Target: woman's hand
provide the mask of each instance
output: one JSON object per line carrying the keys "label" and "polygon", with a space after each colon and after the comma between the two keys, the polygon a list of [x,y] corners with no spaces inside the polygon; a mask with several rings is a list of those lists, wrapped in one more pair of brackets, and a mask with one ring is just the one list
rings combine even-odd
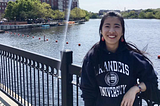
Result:
{"label": "woman's hand", "polygon": [[[121,106],[133,106],[134,101],[136,96],[136,94],[140,92],[140,90],[138,86],[133,86],[133,87],[129,89],[127,93],[125,94],[121,103]],[[146,89],[146,86],[142,81],[139,85],[141,88],[141,89],[143,93]]]}
{"label": "woman's hand", "polygon": [[121,103],[121,106],[133,106],[134,101],[137,93],[139,92],[139,88],[137,86],[133,86],[133,87],[129,89],[127,93],[125,94]]}

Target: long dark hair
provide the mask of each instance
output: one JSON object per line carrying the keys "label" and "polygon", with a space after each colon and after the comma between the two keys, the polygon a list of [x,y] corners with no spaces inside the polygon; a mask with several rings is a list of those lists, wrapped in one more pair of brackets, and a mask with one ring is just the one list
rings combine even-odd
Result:
{"label": "long dark hair", "polygon": [[[152,63],[149,58],[148,59],[145,55],[144,56],[145,52],[138,49],[134,44],[127,42],[126,42],[125,38],[124,34],[125,36],[125,23],[123,18],[120,13],[114,11],[110,11],[106,13],[101,20],[101,22],[99,28],[100,41],[93,46],[89,51],[90,51],[95,48],[96,51],[95,52],[97,51],[97,47],[100,46],[100,45],[103,41],[101,39],[103,35],[101,33],[103,24],[105,20],[108,16],[112,16],[111,17],[113,16],[118,17],[119,21],[120,20],[122,28],[122,32],[123,34],[121,38],[122,40],[123,38],[123,42],[126,46],[128,50],[133,51],[140,54],[147,60],[151,63]],[[97,54],[99,53],[95,53],[95,57],[96,55]]]}

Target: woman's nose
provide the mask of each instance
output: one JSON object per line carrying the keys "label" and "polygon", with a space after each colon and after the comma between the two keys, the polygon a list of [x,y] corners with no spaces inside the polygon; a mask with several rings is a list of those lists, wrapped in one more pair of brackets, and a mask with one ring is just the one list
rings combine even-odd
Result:
{"label": "woman's nose", "polygon": [[110,33],[114,33],[115,32],[114,28],[110,28],[109,31]]}

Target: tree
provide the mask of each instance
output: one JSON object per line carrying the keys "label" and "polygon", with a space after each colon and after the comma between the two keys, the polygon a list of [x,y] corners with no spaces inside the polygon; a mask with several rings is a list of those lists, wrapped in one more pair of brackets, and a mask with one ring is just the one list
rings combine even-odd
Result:
{"label": "tree", "polygon": [[60,10],[55,10],[53,14],[54,19],[59,20],[60,19],[64,19],[64,12],[58,11]]}
{"label": "tree", "polygon": [[16,0],[16,2],[9,2],[6,9],[5,13],[5,17],[11,20],[14,20],[16,18],[17,21],[25,20],[30,19],[34,19],[32,20],[39,18],[44,18],[48,19],[49,18],[53,18],[53,10],[52,10],[50,5],[46,3],[45,3],[40,4],[42,3],[38,0]]}
{"label": "tree", "polygon": [[27,13],[25,11],[21,11],[20,13],[21,21],[25,21],[25,20],[27,17]]}
{"label": "tree", "polygon": [[86,12],[85,11],[80,9],[80,8],[75,7],[75,8],[71,10],[70,15],[71,18],[77,20],[84,18],[85,18],[86,14]]}
{"label": "tree", "polygon": [[124,18],[128,18],[129,17],[129,13],[127,12],[123,12],[121,13]]}
{"label": "tree", "polygon": [[146,18],[150,18],[148,19],[152,18],[155,18],[153,12],[147,12],[146,14]]}
{"label": "tree", "polygon": [[85,16],[85,21],[88,21],[90,17],[90,13],[88,11],[84,10],[82,11],[84,11],[86,15]]}
{"label": "tree", "polygon": [[48,19],[49,18],[53,18],[54,17],[53,14],[54,13],[53,10],[52,10],[50,5],[44,2],[43,2],[41,6],[42,6],[42,12],[41,10],[42,14],[42,17]]}
{"label": "tree", "polygon": [[134,11],[130,11],[128,15],[129,15],[130,18],[138,18],[138,14]]}
{"label": "tree", "polygon": [[95,19],[98,17],[96,13],[90,13],[90,18]]}
{"label": "tree", "polygon": [[158,11],[155,15],[156,18],[159,19],[160,19],[160,11]]}
{"label": "tree", "polygon": [[8,19],[9,20],[10,20],[14,19],[14,15],[12,10],[13,10],[15,3],[11,1],[9,1],[7,7],[5,11],[5,13],[4,17]]}
{"label": "tree", "polygon": [[142,19],[146,18],[146,16],[144,12],[140,12],[139,16],[137,17]]}

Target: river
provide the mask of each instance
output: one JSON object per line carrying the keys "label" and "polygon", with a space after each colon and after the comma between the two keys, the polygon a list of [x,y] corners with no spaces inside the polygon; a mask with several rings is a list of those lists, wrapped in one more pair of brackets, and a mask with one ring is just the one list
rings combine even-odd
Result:
{"label": "river", "polygon": [[[31,29],[11,30],[12,34],[8,33],[0,34],[0,43],[9,45],[23,49],[41,54],[59,59],[60,57],[60,51],[64,49],[68,49],[73,51],[73,62],[80,65],[82,64],[83,58],[87,52],[92,46],[94,44],[99,40],[99,29],[100,19],[89,19],[91,20],[85,23],[86,24],[75,25],[69,26],[68,29],[65,42],[63,42],[65,37],[65,31],[64,33],[65,27],[66,26],[62,26],[50,27],[49,29],[35,28]],[[152,61],[154,65],[155,70],[159,72],[160,72],[160,61],[157,57],[160,53],[159,47],[160,45],[160,20],[154,19],[125,19],[126,33],[125,31],[126,41],[131,42],[136,45],[139,49],[143,49],[146,45],[147,47],[147,51],[149,55],[147,55]],[[49,40],[44,42],[44,36],[45,34],[45,39]],[[81,43],[81,46],[77,45]],[[26,36],[29,35],[29,37]],[[68,44],[65,43],[68,42]],[[55,41],[57,40],[58,42]]]}
{"label": "river", "polygon": [[[94,44],[99,40],[99,29],[100,19],[89,19],[91,20],[85,23],[86,24],[73,25],[69,26],[68,29],[65,42],[63,42],[65,37],[65,26],[57,26],[51,27],[47,29],[39,28],[26,29],[16,30],[12,30],[7,33],[0,34],[0,43],[23,49],[40,54],[55,58],[60,59],[60,51],[66,49],[72,50],[73,52],[73,63],[75,64],[82,65],[83,58],[87,52],[92,46]],[[160,83],[160,59],[158,59],[158,55],[160,55],[160,20],[154,19],[125,19],[125,26],[126,30],[125,35],[127,42],[131,42],[137,46],[138,48],[142,50],[143,48],[147,47],[146,52],[147,50],[147,55],[152,62],[153,62],[153,66],[155,70],[158,74],[158,79]],[[44,35],[46,40],[47,38],[48,40],[49,41],[44,41]],[[12,32],[12,34],[9,33]],[[29,35],[29,37],[26,36]],[[65,43],[68,42],[68,44]]]}

